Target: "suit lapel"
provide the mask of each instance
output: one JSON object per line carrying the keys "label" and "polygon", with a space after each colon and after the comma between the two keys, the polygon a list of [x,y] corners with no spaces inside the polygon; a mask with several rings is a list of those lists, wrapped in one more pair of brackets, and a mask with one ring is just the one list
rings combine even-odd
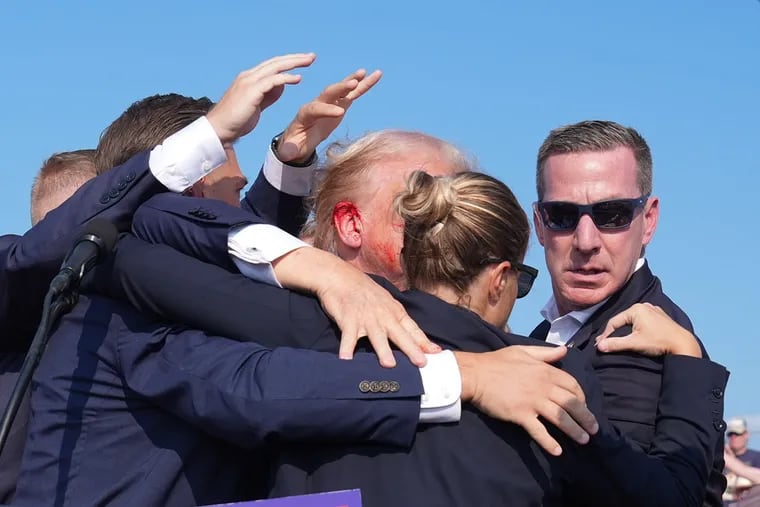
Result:
{"label": "suit lapel", "polygon": [[570,340],[569,346],[585,349],[590,341],[598,335],[610,318],[636,303],[642,301],[643,295],[651,290],[658,284],[658,280],[652,274],[646,262],[643,267],[637,270],[625,285],[592,315]]}

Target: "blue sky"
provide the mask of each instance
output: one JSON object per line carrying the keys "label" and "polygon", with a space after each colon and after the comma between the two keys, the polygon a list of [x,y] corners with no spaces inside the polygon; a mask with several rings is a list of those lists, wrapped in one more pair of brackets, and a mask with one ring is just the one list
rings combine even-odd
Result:
{"label": "blue sky", "polygon": [[[585,119],[612,119],[635,127],[649,140],[655,159],[655,192],[661,199],[661,220],[647,258],[670,296],[688,312],[712,356],[731,370],[726,416],[760,414],[756,387],[760,382],[760,338],[754,312],[760,301],[756,204],[760,178],[760,7],[758,0],[725,0],[609,2],[504,1],[434,2],[386,0],[382,2],[293,0],[286,2],[135,1],[120,4],[71,1],[5,2],[0,8],[0,95],[3,100],[0,167],[6,183],[0,187],[0,231],[21,233],[29,226],[29,190],[34,173],[51,153],[96,146],[100,131],[133,101],[155,93],[175,92],[218,99],[238,72],[274,55],[313,50],[319,57],[300,83],[265,113],[255,132],[240,142],[237,154],[248,176],[256,174],[269,138],[285,126],[300,104],[357,67],[380,68],[385,74],[380,84],[353,107],[336,136],[353,136],[381,128],[417,129],[450,140],[476,156],[484,170],[507,182],[527,209],[535,198],[534,169],[536,150],[551,127]],[[538,312],[551,292],[545,268],[531,294],[517,304],[510,323],[516,331],[528,333],[540,318]],[[534,239],[526,262],[544,269],[541,247]],[[760,416],[753,423],[760,432]]]}

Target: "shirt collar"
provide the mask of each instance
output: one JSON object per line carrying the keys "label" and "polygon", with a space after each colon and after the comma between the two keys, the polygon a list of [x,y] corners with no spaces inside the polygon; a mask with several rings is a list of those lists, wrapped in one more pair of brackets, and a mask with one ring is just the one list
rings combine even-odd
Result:
{"label": "shirt collar", "polygon": [[[576,310],[568,313],[566,316],[575,320],[581,325],[582,325],[592,316],[594,312],[606,302],[610,298],[607,298],[602,301],[592,306],[580,310]],[[549,299],[540,312],[543,318],[551,323],[562,317],[566,317],[560,315],[554,295],[552,294]],[[635,272],[645,265],[645,259],[641,256],[637,261],[634,271]]]}

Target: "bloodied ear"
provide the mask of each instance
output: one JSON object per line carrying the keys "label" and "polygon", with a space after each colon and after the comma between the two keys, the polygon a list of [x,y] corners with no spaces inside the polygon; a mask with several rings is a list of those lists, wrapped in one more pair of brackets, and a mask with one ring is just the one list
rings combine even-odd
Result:
{"label": "bloodied ear", "polygon": [[358,208],[353,202],[347,201],[341,201],[333,208],[333,223],[337,232],[341,242],[352,248],[360,248],[362,240],[362,222],[361,215]]}

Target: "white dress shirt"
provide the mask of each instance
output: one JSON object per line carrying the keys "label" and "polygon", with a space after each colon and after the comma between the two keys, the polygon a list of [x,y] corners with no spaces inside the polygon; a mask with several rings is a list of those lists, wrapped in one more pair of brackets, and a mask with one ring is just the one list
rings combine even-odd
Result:
{"label": "white dress shirt", "polygon": [[165,139],[163,143],[157,146],[150,152],[149,161],[149,168],[154,177],[168,189],[178,193],[183,192],[212,171],[226,162],[226,152],[212,127],[205,116],[200,118],[181,130]]}
{"label": "white dress shirt", "polygon": [[[150,170],[157,179],[169,189],[176,192],[184,191],[213,170],[226,162],[226,155],[219,139],[207,119],[202,117],[167,139],[151,151],[149,160]],[[311,248],[308,244],[274,226],[265,223],[237,227],[230,231],[228,238],[228,248],[234,262],[244,276],[272,285],[279,286],[271,264],[276,259],[298,248]],[[456,422],[461,418],[461,379],[458,365],[452,351],[444,351],[438,354],[426,354],[427,364],[420,371],[424,392],[421,398],[420,422],[431,423]],[[262,170],[268,182],[279,190],[292,195],[304,196],[310,193],[317,162],[304,168],[287,166],[277,159],[270,147]]]}
{"label": "white dress shirt", "polygon": [[[564,315],[560,315],[556,300],[553,294],[540,313],[551,325],[546,338],[546,342],[559,345],[565,345],[591,317],[597,309],[601,307],[609,298],[587,308],[570,312]],[[644,258],[639,258],[635,267],[634,272],[641,268],[645,262]]]}

